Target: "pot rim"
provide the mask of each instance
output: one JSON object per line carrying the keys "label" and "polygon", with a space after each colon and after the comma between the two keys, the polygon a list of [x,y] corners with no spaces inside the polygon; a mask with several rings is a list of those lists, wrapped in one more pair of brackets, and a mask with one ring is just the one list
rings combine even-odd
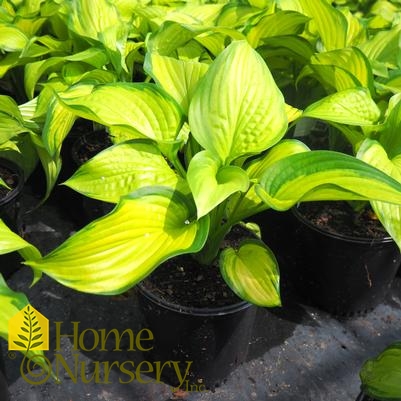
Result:
{"label": "pot rim", "polygon": [[8,169],[13,170],[18,177],[18,181],[17,186],[7,193],[7,194],[4,198],[0,199],[0,207],[2,207],[16,198],[22,191],[24,184],[24,173],[22,169],[19,165],[12,161],[6,158],[0,157],[0,165],[1,165]]}
{"label": "pot rim", "polygon": [[344,234],[334,233],[321,228],[314,224],[303,215],[299,212],[298,208],[300,204],[299,203],[291,209],[294,216],[301,222],[309,228],[319,233],[328,237],[348,242],[359,244],[379,245],[380,244],[395,243],[391,236],[387,236],[382,238],[378,238],[358,237]]}
{"label": "pot rim", "polygon": [[233,314],[239,312],[248,308],[254,306],[254,305],[246,301],[240,301],[234,304],[229,305],[225,306],[215,307],[196,307],[184,306],[169,302],[156,295],[154,292],[146,288],[142,282],[136,286],[141,294],[150,301],[161,307],[162,307],[170,311],[186,315],[199,316],[205,317],[208,316],[223,316]]}

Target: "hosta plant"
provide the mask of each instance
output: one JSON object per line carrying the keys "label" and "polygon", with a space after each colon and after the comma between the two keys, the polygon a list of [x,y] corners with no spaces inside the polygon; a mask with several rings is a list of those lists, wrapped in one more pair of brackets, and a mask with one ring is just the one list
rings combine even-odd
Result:
{"label": "hosta plant", "polygon": [[[278,267],[274,255],[260,239],[246,240],[237,247],[220,251],[221,242],[233,226],[265,209],[287,210],[298,202],[331,199],[371,199],[401,204],[401,184],[384,173],[351,156],[329,151],[311,151],[299,141],[284,139],[289,122],[294,116],[294,110],[286,105],[264,61],[246,41],[234,41],[208,66],[196,61],[183,61],[155,54],[147,54],[146,68],[156,83],[117,83],[97,85],[78,85],[59,96],[61,104],[76,115],[108,126],[115,143],[82,166],[65,184],[86,196],[117,204],[111,213],[89,224],[44,257],[28,257],[25,263],[33,268],[37,280],[44,273],[65,285],[84,292],[100,294],[122,293],[146,277],[164,261],[179,254],[190,254],[205,267],[218,260],[222,276],[237,295],[257,305],[272,306],[280,304]],[[333,113],[342,112],[340,106]],[[352,119],[352,111],[346,110],[348,114]]]}
{"label": "hosta plant", "polygon": [[393,401],[401,399],[401,342],[395,342],[389,346],[374,358],[367,360],[363,365],[360,372],[361,386],[364,393],[368,396],[380,401]]}

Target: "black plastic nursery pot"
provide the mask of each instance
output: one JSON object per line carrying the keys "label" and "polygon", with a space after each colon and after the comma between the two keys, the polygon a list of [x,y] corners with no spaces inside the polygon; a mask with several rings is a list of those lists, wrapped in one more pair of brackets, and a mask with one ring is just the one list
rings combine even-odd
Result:
{"label": "black plastic nursery pot", "polygon": [[[246,302],[242,301],[227,306],[204,308],[193,308],[170,303],[161,298],[157,293],[149,290],[141,283],[139,287],[139,303],[147,325],[154,335],[154,348],[144,356],[149,359],[163,363],[179,360],[182,372],[189,366],[188,373],[180,388],[189,391],[202,391],[208,389],[213,390],[221,384],[230,372],[246,360],[256,311],[256,307]],[[162,379],[167,383],[176,387],[180,384],[176,372],[172,367],[164,368]]]}
{"label": "black plastic nursery pot", "polygon": [[296,290],[306,302],[325,310],[335,315],[344,317],[363,314],[373,309],[384,300],[400,265],[401,255],[394,241],[389,237],[378,239],[355,237],[328,232],[312,223],[301,214],[298,208],[294,208],[293,212],[299,223],[296,233],[297,256],[296,267],[297,276],[295,282]]}
{"label": "black plastic nursery pot", "polygon": [[[63,181],[71,177],[74,172],[83,164],[91,158],[112,144],[106,131],[101,130],[96,131],[80,132],[72,132],[71,137],[66,140],[62,151],[63,165],[60,180]],[[93,220],[102,216],[109,212],[114,206],[108,203],[89,198],[77,193],[71,189],[62,186],[58,188],[59,198],[65,209],[79,229]]]}
{"label": "black plastic nursery pot", "polygon": [[[24,185],[24,175],[22,169],[16,164],[7,159],[0,158],[0,175],[11,189],[0,188],[0,218],[7,224],[9,228],[16,232],[20,231],[19,213],[20,209],[19,201]],[[0,255],[1,261],[0,273],[7,279],[20,265],[21,259],[16,251],[10,254]]]}

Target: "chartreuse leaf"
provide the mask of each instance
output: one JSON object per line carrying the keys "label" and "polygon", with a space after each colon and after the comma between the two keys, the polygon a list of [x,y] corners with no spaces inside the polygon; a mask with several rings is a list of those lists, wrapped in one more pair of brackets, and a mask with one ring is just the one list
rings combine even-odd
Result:
{"label": "chartreuse leaf", "polygon": [[276,162],[290,155],[299,153],[308,152],[309,150],[308,146],[302,142],[298,140],[294,139],[286,139],[281,141],[273,147],[264,155],[251,161],[246,167],[246,171],[251,179],[259,179],[263,174],[266,169]]}
{"label": "chartreuse leaf", "polygon": [[380,142],[388,154],[389,158],[392,158],[400,154],[401,154],[401,136],[399,135],[401,128],[401,94],[397,94],[390,99],[386,118],[384,128],[380,133]]}
{"label": "chartreuse leaf", "polygon": [[0,255],[5,254],[16,251],[18,251],[24,259],[28,259],[27,258],[35,260],[41,257],[39,250],[33,245],[29,243],[22,238],[7,227],[7,226],[0,218]]}
{"label": "chartreuse leaf", "polygon": [[400,48],[401,24],[396,24],[392,29],[378,32],[367,41],[358,46],[369,59],[382,63],[387,67],[395,68],[398,64],[398,60]]}
{"label": "chartreuse leaf", "polygon": [[[18,251],[22,258],[25,259],[37,260],[37,259],[41,258],[41,254],[39,250],[33,245],[29,243],[22,238],[11,230],[8,227],[0,218],[0,255]],[[34,277],[33,284],[39,280],[41,276],[40,272],[34,269]]]}
{"label": "chartreuse leaf", "polygon": [[380,111],[378,107],[371,97],[367,89],[363,88],[351,88],[328,96],[314,103],[306,108],[303,113],[303,117],[311,117],[338,123],[363,126],[375,124],[380,116]]}
{"label": "chartreuse leaf", "polygon": [[[134,138],[147,137],[156,141],[174,141],[182,125],[182,114],[178,105],[165,91],[154,84],[142,83],[125,83],[119,82],[94,86],[86,85],[78,85],[70,92],[64,92],[59,95],[63,104],[80,117],[92,120],[106,126],[119,126],[131,131]],[[83,96],[74,96],[81,89]]]}
{"label": "chartreuse leaf", "polygon": [[301,37],[290,35],[285,35],[281,36],[277,36],[266,38],[264,40],[264,45],[257,51],[263,55],[266,52],[268,55],[270,51],[279,51],[283,49],[286,51],[289,56],[293,57],[300,60],[303,64],[308,63],[311,57],[315,52],[311,44],[305,39]]}
{"label": "chartreuse leaf", "polygon": [[176,188],[180,182],[182,188],[184,183],[170,167],[163,156],[158,149],[153,143],[136,140],[128,142],[121,143],[108,148],[98,154],[80,167],[64,184],[86,196],[108,202],[117,203],[121,197],[128,194],[139,188],[146,186],[158,185]]}
{"label": "chartreuse leaf", "polygon": [[[293,154],[310,151],[309,149],[303,142],[292,139],[287,139],[281,141],[273,147],[264,155],[251,161],[248,165],[245,166],[245,170],[248,175],[251,182],[258,182],[267,168],[277,161]],[[261,211],[265,210],[267,206],[255,192],[255,187],[253,183],[245,194],[240,194],[232,196],[228,203],[227,208],[230,219],[235,222],[240,221]]]}
{"label": "chartreuse leaf", "polygon": [[393,401],[401,399],[401,342],[395,342],[388,347],[375,358],[367,360],[363,365],[360,372],[362,387],[363,392],[368,396],[378,400],[384,400]]}
{"label": "chartreuse leaf", "polygon": [[17,65],[20,60],[19,55],[20,57],[20,53],[16,52],[12,52],[14,53],[8,53],[3,56],[0,60],[0,78],[3,78],[6,73],[12,68]]}
{"label": "chartreuse leaf", "polygon": [[58,98],[54,97],[51,101],[48,112],[46,116],[45,124],[43,129],[42,136],[43,143],[51,157],[55,158],[59,157],[60,152],[63,141],[70,131],[76,119],[75,113],[64,107]]}
{"label": "chartreuse leaf", "polygon": [[317,31],[322,41],[326,51],[343,48],[346,47],[347,39],[347,21],[344,15],[337,9],[325,0],[317,0],[313,1],[307,0],[299,0],[305,14],[313,19],[311,21],[315,26]]}
{"label": "chartreuse leaf", "polygon": [[25,127],[23,119],[19,109],[17,105],[13,99],[9,96],[1,95],[0,98],[0,144],[4,143],[19,134],[25,132],[29,132],[29,128]]}
{"label": "chartreuse leaf", "polygon": [[280,140],[287,128],[287,119],[283,97],[264,61],[252,47],[245,41],[234,41],[216,58],[199,84],[196,89],[189,110],[189,123],[192,134],[199,144],[215,157],[219,158],[226,164],[239,157],[247,154],[258,153],[270,147]]}
{"label": "chartreuse leaf", "polygon": [[244,170],[236,166],[225,166],[208,151],[203,151],[196,154],[192,159],[189,165],[187,175],[187,180],[194,198],[197,208],[198,219],[204,216],[232,194],[236,192],[244,192],[248,189],[249,183],[248,176]]}
{"label": "chartreuse leaf", "polygon": [[355,46],[366,41],[368,37],[368,31],[365,24],[358,15],[352,12],[347,8],[341,8],[341,11],[345,17],[347,21],[347,46]]}
{"label": "chartreuse leaf", "polygon": [[81,37],[85,37],[102,43],[111,62],[119,77],[123,71],[128,71],[125,62],[125,46],[128,34],[128,27],[124,21],[120,17],[117,7],[111,2],[107,0],[94,0],[90,2],[83,1],[75,2],[70,2],[69,19],[68,23],[70,30],[76,33]]}
{"label": "chartreuse leaf", "polygon": [[328,84],[332,85],[339,91],[355,87],[364,87],[369,88],[370,93],[374,95],[373,75],[371,67],[369,62],[365,55],[357,48],[345,48],[322,53],[317,53],[313,55],[310,61],[312,69],[316,70]]}
{"label": "chartreuse leaf", "polygon": [[238,249],[230,248],[224,249],[221,253],[219,262],[221,274],[226,282],[230,287],[240,298],[259,306],[272,307],[281,305],[279,282],[280,279],[277,261],[273,253],[263,242],[256,240],[245,240],[240,245]]}
{"label": "chartreuse leaf", "polygon": [[[393,160],[390,160],[385,150],[378,141],[366,139],[365,140],[360,147],[357,156],[358,158],[381,170],[399,182],[401,182],[401,159],[400,155],[396,156]],[[386,202],[374,201],[371,202],[372,207],[383,226],[399,247],[401,250],[401,228],[400,224],[401,218],[401,206]]]}
{"label": "chartreuse leaf", "polygon": [[208,64],[203,63],[193,60],[180,60],[170,57],[148,52],[145,58],[144,68],[147,73],[168,93],[173,97],[182,108],[185,114],[188,114],[189,104],[193,95],[194,90],[200,79],[206,72],[208,68]]}
{"label": "chartreuse leaf", "polygon": [[120,18],[117,9],[113,3],[106,0],[93,0],[90,2],[81,1],[77,2],[71,2],[69,5],[69,28],[74,32],[81,36],[99,40],[99,35],[108,28],[120,24]]}
{"label": "chartreuse leaf", "polygon": [[4,187],[10,190],[11,189],[4,180],[0,177],[0,187]]}
{"label": "chartreuse leaf", "polygon": [[41,202],[42,203],[49,197],[52,190],[57,180],[61,167],[61,158],[59,157],[54,158],[50,155],[43,142],[42,138],[38,135],[34,133],[30,133],[30,137],[34,145],[37,152],[46,176],[46,192]]}
{"label": "chartreuse leaf", "polygon": [[235,28],[241,27],[253,16],[260,13],[260,9],[246,4],[232,3],[227,3],[222,10],[217,20],[217,26],[229,26]]}
{"label": "chartreuse leaf", "polygon": [[52,69],[57,69],[66,62],[64,60],[62,57],[52,57],[44,60],[40,60],[35,62],[29,63],[25,66],[24,77],[24,82],[25,90],[29,98],[32,99],[34,96],[35,89],[40,77],[48,71]]}
{"label": "chartreuse leaf", "polygon": [[259,20],[257,24],[252,26],[247,32],[247,38],[250,44],[255,48],[259,46],[263,43],[265,38],[284,35],[296,35],[302,33],[305,27],[305,24],[311,19],[303,14],[292,11],[284,11],[280,10],[272,14],[266,16]]}
{"label": "chartreuse leaf", "polygon": [[20,29],[13,25],[2,22],[0,24],[0,49],[7,52],[11,52],[22,51],[27,44],[29,39]]}
{"label": "chartreuse leaf", "polygon": [[[176,52],[178,48],[182,47],[195,37],[199,32],[187,29],[180,23],[172,21],[165,21],[156,32],[152,33],[148,38],[147,43],[147,47],[148,51],[158,53],[165,56],[169,56]],[[207,30],[206,26],[204,30]]]}
{"label": "chartreuse leaf", "polygon": [[299,202],[304,201],[327,200],[377,200],[401,205],[401,184],[381,171],[349,155],[331,151],[320,151],[304,152],[289,156],[276,162],[266,169],[255,189],[257,193],[268,206],[277,210],[287,210]]}
{"label": "chartreuse leaf", "polygon": [[292,105],[285,104],[285,108],[287,116],[287,118],[289,123],[292,122],[296,120],[302,116],[302,110],[296,108],[291,106]]}
{"label": "chartreuse leaf", "polygon": [[25,66],[24,77],[26,93],[31,97],[33,97],[35,88],[41,76],[55,69],[61,69],[61,67],[66,65],[68,61],[82,62],[83,67],[85,64],[86,70],[91,70],[94,68],[101,69],[108,63],[108,59],[103,49],[96,47],[90,47],[92,48],[74,54],[61,57],[53,57],[43,60],[36,61],[28,64]]}
{"label": "chartreuse leaf", "polygon": [[221,11],[225,4],[222,2],[219,4],[209,4],[205,2],[201,2],[200,4],[192,4],[188,2],[185,6],[170,14],[176,14],[174,13],[188,14],[197,21],[205,25],[214,25],[216,20],[220,16]]}
{"label": "chartreuse leaf", "polygon": [[380,89],[384,89],[385,91],[389,91],[395,94],[400,93],[401,91],[401,75],[396,75],[388,79],[387,78],[385,82],[376,83]]}
{"label": "chartreuse leaf", "polygon": [[31,260],[25,263],[51,277],[63,285],[83,292],[101,294],[116,294],[124,292],[147,276],[161,263],[169,258],[180,254],[197,252],[202,248],[208,234],[209,226],[209,218],[196,220],[193,202],[177,191],[164,187],[148,187],[134,192],[123,198],[115,209],[105,217],[94,221],[72,236],[52,252],[39,260]]}

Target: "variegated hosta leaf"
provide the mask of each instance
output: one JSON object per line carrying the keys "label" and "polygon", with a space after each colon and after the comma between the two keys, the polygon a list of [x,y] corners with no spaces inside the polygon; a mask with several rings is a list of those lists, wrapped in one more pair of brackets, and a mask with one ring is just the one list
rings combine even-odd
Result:
{"label": "variegated hosta leaf", "polygon": [[225,2],[218,4],[209,4],[205,2],[200,2],[200,4],[192,4],[188,2],[184,7],[178,8],[178,12],[190,15],[202,24],[207,26],[214,25],[216,20],[219,16],[223,7],[225,6]]}
{"label": "variegated hosta leaf", "polygon": [[295,139],[286,139],[281,141],[273,147],[264,155],[251,161],[246,167],[246,171],[251,179],[259,179],[263,174],[266,169],[274,163],[290,155],[300,153],[307,152],[310,150],[307,145],[300,141]]}
{"label": "variegated hosta leaf", "polygon": [[312,19],[311,23],[315,25],[326,51],[345,48],[346,47],[348,26],[347,20],[343,14],[340,11],[325,0],[316,0],[312,1],[308,0],[298,0],[302,7],[304,13]]}
{"label": "variegated hosta leaf", "polygon": [[25,66],[24,75],[24,80],[26,92],[29,97],[33,97],[35,88],[37,83],[43,75],[55,69],[60,69],[68,63],[68,61],[75,62],[80,62],[83,69],[84,65],[86,71],[91,70],[94,68],[101,69],[109,62],[104,50],[97,47],[90,47],[92,48],[74,54],[61,57],[53,57],[29,63]]}
{"label": "variegated hosta leaf", "polygon": [[374,95],[373,76],[372,70],[368,59],[357,47],[352,48],[345,48],[323,53],[316,53],[310,60],[312,69],[320,72],[324,81],[333,86],[339,91],[359,86],[369,88],[371,94]]}
{"label": "variegated hosta leaf", "polygon": [[241,27],[252,17],[260,13],[260,9],[247,4],[233,3],[226,3],[219,16],[216,24],[219,26],[229,26],[233,28],[237,28]]}
{"label": "variegated hosta leaf", "polygon": [[28,40],[27,36],[19,29],[16,26],[2,22],[0,25],[0,49],[7,52],[11,52],[22,51],[27,44]]}
{"label": "variegated hosta leaf", "polygon": [[29,129],[24,125],[24,121],[22,117],[21,113],[17,105],[13,99],[9,96],[1,95],[0,98],[0,144],[4,143],[19,134],[25,132],[29,132]]}
{"label": "variegated hosta leaf", "polygon": [[357,125],[361,126],[374,124],[380,118],[380,111],[378,107],[371,97],[368,91],[363,88],[356,88],[337,92],[322,99],[314,103],[306,108],[303,113],[303,117],[311,117],[333,122],[344,124]]}
{"label": "variegated hosta leaf", "polygon": [[22,238],[7,227],[7,226],[0,218],[0,255],[18,251],[24,259],[37,259],[41,257],[39,250],[33,245],[29,243]]}
{"label": "variegated hosta leaf", "polygon": [[388,347],[375,358],[366,361],[361,368],[360,375],[362,385],[362,389],[367,396],[380,400],[396,400],[401,399],[401,342],[395,342]]}
{"label": "variegated hosta leaf", "polygon": [[[385,150],[379,142],[367,138],[362,144],[357,154],[357,157],[362,160],[381,170],[401,183],[401,157],[396,157],[395,160],[390,160]],[[393,204],[387,202],[371,201],[372,207],[383,226],[399,247],[401,250],[401,206]]]}
{"label": "variegated hosta leaf", "polygon": [[381,144],[384,148],[388,154],[389,158],[393,158],[401,154],[401,137],[400,133],[401,129],[401,92],[391,98],[389,102],[386,118],[384,125],[384,129],[381,130],[379,140]]}
{"label": "variegated hosta leaf", "polygon": [[[293,154],[309,151],[309,148],[301,141],[291,139],[287,139],[281,141],[273,147],[264,155],[254,160],[245,167],[245,169],[251,181],[256,182],[261,178],[265,170],[271,165],[277,161],[290,155]],[[245,194],[234,195],[229,201],[227,207],[229,218],[234,222],[240,221],[266,209],[267,206],[261,199],[255,191],[255,187],[253,183]]]}
{"label": "variegated hosta leaf", "polygon": [[[156,32],[152,33],[148,38],[147,43],[147,48],[149,52],[154,52],[166,56],[174,55],[178,48],[182,47],[200,33],[200,32],[190,30],[182,24],[172,21],[165,21]],[[207,30],[206,26],[203,30]]]}
{"label": "variegated hosta leaf", "polygon": [[158,149],[154,144],[141,141],[132,141],[119,144],[108,148],[98,154],[80,167],[64,184],[86,196],[108,202],[117,203],[121,197],[128,194],[141,187],[158,185],[172,188],[176,188],[180,183],[180,188],[183,189],[185,181],[178,176],[170,167]]}
{"label": "variegated hosta leaf", "polygon": [[224,249],[221,253],[219,264],[221,273],[223,277],[232,290],[241,298],[258,306],[272,307],[281,305],[279,280],[280,279],[277,261],[272,251],[264,244],[260,241],[256,240],[247,240],[242,242],[238,249],[228,248]]}
{"label": "variegated hosta leaf", "polygon": [[277,210],[285,210],[289,209],[299,202],[304,201],[329,200],[377,200],[401,205],[401,184],[381,171],[354,157],[344,154],[331,151],[312,151],[291,155],[278,161],[266,169],[255,189],[257,193],[268,206]]}
{"label": "variegated hosta leaf", "polygon": [[156,53],[148,53],[145,58],[144,68],[148,74],[180,104],[185,114],[188,114],[189,104],[193,95],[194,90],[201,77],[206,73],[209,65],[193,60],[180,60],[165,56],[162,56]]}
{"label": "variegated hosta leaf", "polygon": [[68,3],[70,7],[69,12],[69,29],[81,36],[99,40],[99,35],[109,28],[121,24],[121,22],[117,8],[112,3],[105,0],[93,0],[90,2],[81,1]]}
{"label": "variegated hosta leaf", "polygon": [[[60,98],[65,105],[78,116],[95,121],[106,126],[119,126],[130,130],[138,136],[147,137],[156,141],[174,141],[182,125],[182,114],[178,105],[165,91],[154,84],[138,83],[125,83],[119,82],[95,86],[85,85],[78,85],[70,92],[61,93]],[[88,92],[80,96],[75,96],[81,86],[83,92]]]}
{"label": "variegated hosta leaf", "polygon": [[51,192],[55,185],[61,168],[61,158],[57,157],[55,158],[51,157],[43,142],[41,137],[35,133],[31,133],[30,137],[34,145],[37,152],[46,176],[46,192],[44,197],[41,201],[42,204],[49,197]]}
{"label": "variegated hosta leaf", "polygon": [[214,61],[196,89],[189,110],[189,122],[193,136],[204,148],[220,159],[226,164],[239,157],[247,154],[258,153],[270,147],[280,140],[287,128],[287,119],[283,97],[264,61],[252,47],[245,41],[235,41],[230,44]]}
{"label": "variegated hosta leaf", "polygon": [[208,213],[235,192],[244,192],[248,189],[249,183],[249,178],[245,171],[239,167],[233,166],[222,166],[220,160],[215,158],[212,154],[207,151],[203,151],[196,154],[192,159],[189,165],[187,175],[187,180],[195,201],[197,208],[197,214],[199,219]]}
{"label": "variegated hosta leaf", "polygon": [[54,57],[29,63],[25,66],[24,73],[24,81],[25,91],[30,99],[34,97],[36,85],[41,76],[51,69],[59,69],[65,61],[62,57]]}
{"label": "variegated hosta leaf", "polygon": [[137,191],[122,199],[116,208],[108,215],[91,223],[65,241],[64,243],[43,258],[35,261],[31,260],[25,263],[48,275],[63,285],[83,292],[101,294],[120,294],[146,277],[161,263],[169,258],[181,254],[198,252],[203,246],[209,231],[209,218],[196,221],[193,202],[181,194],[165,187],[148,187]]}
{"label": "variegated hosta leaf", "polygon": [[395,69],[398,65],[399,43],[400,42],[401,26],[400,24],[396,24],[389,30],[381,31],[372,36],[369,41],[364,42],[358,46],[367,57],[372,61],[376,61],[383,64],[387,67],[391,66]]}
{"label": "variegated hosta leaf", "polygon": [[45,146],[51,157],[55,158],[59,157],[62,144],[65,138],[70,131],[76,119],[75,114],[70,110],[64,107],[58,98],[54,97],[51,102],[46,117],[46,119],[42,134],[42,139]]}
{"label": "variegated hosta leaf", "polygon": [[0,78],[3,78],[8,71],[18,64],[20,60],[19,55],[20,57],[20,53],[14,52],[12,53],[7,53],[3,56],[2,57],[0,64]]}
{"label": "variegated hosta leaf", "polygon": [[364,42],[368,39],[368,30],[364,21],[359,17],[358,13],[354,13],[349,9],[344,7],[340,9],[347,21],[347,41],[346,46],[357,46]]}
{"label": "variegated hosta leaf", "polygon": [[224,50],[227,45],[227,41],[238,40],[246,40],[246,37],[240,32],[232,28],[216,26],[217,27],[210,27],[207,32],[201,33],[193,39],[197,42],[213,56],[212,58],[216,57],[219,54]]}
{"label": "variegated hosta leaf", "polygon": [[285,104],[285,108],[287,116],[287,118],[289,123],[292,122],[296,120],[302,116],[302,110],[296,108],[291,106],[292,105]]}
{"label": "variegated hosta leaf", "polygon": [[303,14],[296,12],[279,10],[272,14],[265,16],[247,31],[247,38],[250,44],[255,48],[263,44],[265,38],[284,35],[296,35],[302,33],[306,23],[311,19]]}
{"label": "variegated hosta leaf", "polygon": [[[315,53],[313,46],[307,40],[300,36],[288,35],[283,35],[279,36],[274,36],[264,39],[264,46],[259,48],[258,51],[262,56],[267,61],[270,53],[271,52],[277,51],[279,55],[283,55],[283,48],[290,58],[294,57],[296,60],[300,60],[300,63],[304,64],[308,63],[310,59]],[[293,63],[292,59],[290,63]]]}

